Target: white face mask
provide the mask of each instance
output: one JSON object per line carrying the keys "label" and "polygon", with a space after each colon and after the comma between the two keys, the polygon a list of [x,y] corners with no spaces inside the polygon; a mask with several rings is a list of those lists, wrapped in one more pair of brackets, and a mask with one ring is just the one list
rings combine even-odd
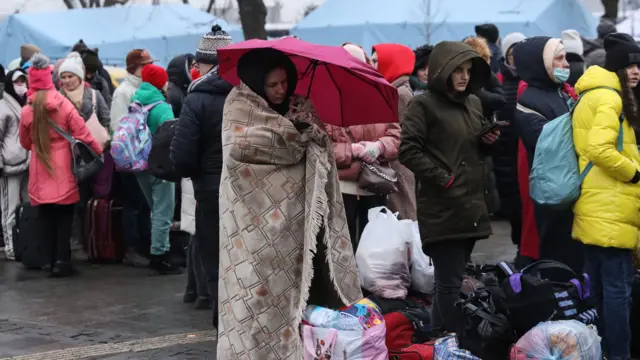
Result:
{"label": "white face mask", "polygon": [[14,84],[14,89],[17,95],[22,97],[23,96],[27,93],[28,87],[27,89],[27,85],[18,85]]}

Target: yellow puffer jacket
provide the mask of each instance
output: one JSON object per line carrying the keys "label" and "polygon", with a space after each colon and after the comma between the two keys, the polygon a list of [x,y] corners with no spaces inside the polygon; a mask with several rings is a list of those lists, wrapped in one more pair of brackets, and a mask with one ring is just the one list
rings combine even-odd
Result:
{"label": "yellow puffer jacket", "polygon": [[[623,120],[623,152],[617,151],[617,140],[620,126],[619,117],[622,111],[622,100],[620,94],[608,89],[597,89],[589,92],[581,99],[573,115],[573,132],[575,148],[579,158],[579,164],[581,172],[591,160],[594,166],[583,181],[581,195],[574,207],[575,216],[572,233],[573,237],[588,245],[633,249],[637,247],[640,224],[640,184],[633,184],[629,182],[640,168],[640,155],[634,132],[627,120]],[[620,82],[616,74],[597,66],[591,66],[577,82],[575,88],[578,94],[597,87],[606,86],[621,91]]]}

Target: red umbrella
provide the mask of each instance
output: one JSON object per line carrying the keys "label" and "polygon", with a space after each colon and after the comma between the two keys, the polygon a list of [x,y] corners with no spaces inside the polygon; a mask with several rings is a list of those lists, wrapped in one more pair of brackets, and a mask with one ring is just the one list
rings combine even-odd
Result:
{"label": "red umbrella", "polygon": [[398,122],[398,90],[390,84],[370,65],[360,62],[341,47],[317,45],[290,37],[275,40],[249,40],[218,49],[219,68],[218,75],[235,86],[240,83],[236,67],[241,56],[254,49],[265,48],[272,48],[287,54],[296,66],[298,71],[298,81],[295,93],[310,98],[313,102],[321,119],[326,123],[343,127],[355,125]]}

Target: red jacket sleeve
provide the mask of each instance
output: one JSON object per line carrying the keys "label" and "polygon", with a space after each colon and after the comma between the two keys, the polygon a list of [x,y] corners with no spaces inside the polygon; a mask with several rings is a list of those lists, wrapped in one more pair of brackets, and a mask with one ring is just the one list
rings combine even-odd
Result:
{"label": "red jacket sleeve", "polygon": [[401,127],[399,123],[389,123],[384,136],[381,137],[377,140],[382,143],[384,148],[382,153],[379,158],[386,161],[392,161],[397,159],[400,142]]}
{"label": "red jacket sleeve", "polygon": [[29,114],[31,108],[23,107],[21,114],[21,118],[19,122],[19,139],[22,146],[24,148],[27,150],[31,150],[32,145],[32,141],[30,129],[26,124],[27,124],[26,118],[33,113]]}
{"label": "red jacket sleeve", "polygon": [[498,81],[501,83],[499,84],[503,84],[503,77],[502,73],[498,73],[497,75]]}

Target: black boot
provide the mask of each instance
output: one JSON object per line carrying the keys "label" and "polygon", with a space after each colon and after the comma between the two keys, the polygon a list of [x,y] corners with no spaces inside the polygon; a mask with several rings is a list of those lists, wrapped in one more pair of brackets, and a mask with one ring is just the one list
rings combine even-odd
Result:
{"label": "black boot", "polygon": [[53,277],[68,277],[77,274],[77,272],[70,263],[66,262],[58,261],[57,260],[52,268],[51,273],[52,278]]}
{"label": "black boot", "polygon": [[198,296],[194,304],[194,309],[197,310],[211,309],[211,303],[209,298],[208,297],[204,297]]}
{"label": "black boot", "polygon": [[163,275],[182,274],[183,270],[184,269],[171,263],[169,259],[168,253],[160,255],[150,255],[150,262],[149,267],[157,271],[158,273]]}

